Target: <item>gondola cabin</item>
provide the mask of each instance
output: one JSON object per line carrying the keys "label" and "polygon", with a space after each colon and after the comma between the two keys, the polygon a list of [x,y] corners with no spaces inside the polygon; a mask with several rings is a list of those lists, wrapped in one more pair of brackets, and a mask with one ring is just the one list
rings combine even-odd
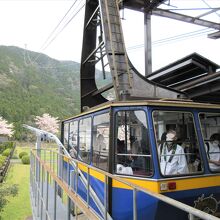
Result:
{"label": "gondola cabin", "polygon": [[[207,212],[216,216],[220,216],[220,174],[220,148],[219,144],[220,138],[220,105],[205,104],[183,101],[147,101],[141,101],[111,102],[97,107],[72,118],[63,121],[62,126],[62,140],[64,145],[74,158],[99,169],[114,174],[152,191],[166,195],[191,206]],[[189,219],[187,214],[153,198],[139,192],[137,195],[138,219]],[[109,211],[114,219],[133,219],[132,206],[132,191],[113,181],[109,186],[109,198],[108,196]],[[90,174],[91,182],[91,186],[103,202],[104,187],[102,175],[96,172]],[[78,184],[78,193],[86,200],[85,190],[80,182]],[[169,140],[169,131],[174,132],[175,140]],[[172,150],[167,149],[170,142],[175,146]],[[85,168],[81,164],[80,169],[87,175]],[[94,203],[94,209],[98,211]]]}

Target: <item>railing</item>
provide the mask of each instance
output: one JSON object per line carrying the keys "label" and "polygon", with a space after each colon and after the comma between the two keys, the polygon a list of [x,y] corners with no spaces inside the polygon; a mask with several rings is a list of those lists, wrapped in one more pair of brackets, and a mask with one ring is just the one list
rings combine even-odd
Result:
{"label": "railing", "polygon": [[[66,208],[61,219],[72,219],[73,217],[78,218],[78,214],[82,212],[84,214],[79,216],[89,219],[112,219],[108,212],[108,191],[109,183],[114,180],[122,184],[133,191],[133,218],[134,220],[138,219],[138,212],[137,193],[141,192],[166,203],[183,211],[189,214],[189,219],[194,220],[195,216],[201,219],[214,220],[220,219],[216,217],[187,205],[173,199],[146,189],[135,184],[129,182],[120,177],[111,174],[72,158],[68,155],[61,154],[60,151],[50,149],[40,148],[31,151],[31,185],[32,197],[34,201],[34,205],[36,208],[35,213],[36,219],[60,219],[57,212],[58,206],[58,202],[64,204]],[[103,176],[104,187],[103,194],[103,201],[99,200],[94,189],[91,187],[91,174],[96,172]],[[86,197],[82,198],[78,191],[78,184],[79,180],[83,183],[86,189]],[[91,205],[90,200],[92,198],[98,208],[99,212],[95,211]],[[63,169],[63,162],[60,161],[65,161],[65,169]],[[52,206],[49,200],[52,199],[53,203]],[[83,174],[82,167],[87,175]],[[52,191],[53,196],[51,198],[50,195]]]}
{"label": "railing", "polygon": [[[58,165],[59,158],[60,156],[58,152],[54,150],[41,149],[39,150],[31,150],[31,171],[30,180],[32,200],[33,213],[34,219],[48,219],[46,220],[55,219],[70,219],[74,216],[77,220],[79,213],[82,219],[99,219],[97,215],[91,210],[89,208],[81,198],[77,196],[77,191],[74,191],[72,186],[71,179],[73,178],[65,179],[62,173],[61,179],[58,175],[59,170]],[[69,176],[72,177],[72,174]]]}

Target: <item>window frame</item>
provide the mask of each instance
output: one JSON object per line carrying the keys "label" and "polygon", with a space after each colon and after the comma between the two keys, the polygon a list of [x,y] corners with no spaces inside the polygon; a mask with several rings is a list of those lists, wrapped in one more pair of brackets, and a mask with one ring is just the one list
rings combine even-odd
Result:
{"label": "window frame", "polygon": [[[110,154],[110,141],[111,125],[111,117],[110,110],[108,109],[103,111],[97,112],[96,113],[92,115],[92,143],[91,160],[91,164],[95,167],[102,170],[106,172],[109,172],[109,163],[111,155]],[[108,145],[107,156],[107,163],[106,161],[107,165],[106,170],[101,168],[100,166],[96,166],[93,161],[94,144],[93,134],[94,130],[94,123],[95,117],[97,117],[101,115],[104,115],[107,114],[109,115],[109,134],[108,143],[105,143]]]}
{"label": "window frame", "polygon": [[[76,157],[72,157],[75,159],[78,159],[79,151],[79,120],[77,119],[73,119],[69,121],[69,136],[70,138],[71,124],[72,123],[76,123],[77,129],[76,128],[77,132],[77,142],[75,150],[76,150]],[[69,148],[68,152],[71,152],[69,151],[73,148],[72,147],[71,148],[69,143],[68,141]]]}
{"label": "window frame", "polygon": [[[91,114],[89,115],[84,116],[86,117],[80,117],[78,120],[78,147],[77,156],[78,156],[77,158],[81,161],[87,164],[91,164],[91,160],[92,144],[92,125],[93,119]],[[87,120],[85,119],[89,119],[91,120],[90,123],[90,150],[88,154],[88,161],[86,161],[81,158],[79,157],[81,157],[80,152],[81,152],[80,149],[80,122],[83,120]]]}
{"label": "window frame", "polygon": [[201,130],[200,129],[202,140],[200,141],[202,141],[205,157],[205,158],[207,161],[207,163],[208,171],[214,174],[220,174],[220,171],[216,171],[212,170],[211,169],[209,165],[209,159],[207,154],[205,144],[206,146],[204,135],[202,130],[202,126],[200,118],[200,114],[208,114],[206,113],[217,114],[215,113],[219,114],[219,118],[220,116],[220,109],[219,112],[216,108],[215,110],[213,109],[214,110],[210,109],[203,109],[203,110],[198,112],[198,119]]}
{"label": "window frame", "polygon": [[[153,177],[155,173],[154,161],[152,146],[150,130],[150,124],[146,108],[146,106],[141,106],[143,107],[138,106],[132,107],[134,106],[128,106],[124,107],[116,106],[113,113],[113,138],[113,144],[112,161],[112,172],[114,175],[127,176],[136,178],[140,178],[140,179],[144,178],[144,179]],[[127,111],[125,112],[134,111],[142,111],[144,114],[146,119],[146,123],[147,129],[148,130],[146,135],[149,140],[149,156],[147,155],[150,159],[151,157],[151,165],[152,171],[151,175],[147,176],[148,175],[134,175],[136,174],[130,175],[124,174],[120,174],[116,172],[116,161],[115,156],[116,158],[117,139],[118,136],[117,131],[118,131],[117,126],[118,125],[117,120],[117,116],[118,112],[122,112],[123,111]]]}
{"label": "window frame", "polygon": [[[203,154],[202,147],[200,143],[200,137],[199,139],[198,129],[196,125],[196,117],[195,112],[185,108],[178,108],[166,107],[160,108],[152,107],[151,112],[152,122],[154,134],[155,141],[155,145],[156,149],[155,148],[156,156],[157,160],[158,170],[161,176],[165,178],[179,177],[192,176],[200,175],[205,173],[205,162],[203,158]],[[154,115],[153,115],[155,111],[170,112],[186,113],[190,113],[192,116],[195,134],[197,139],[197,143],[199,148],[199,153],[201,161],[202,166],[202,170],[200,171],[194,172],[190,172],[185,174],[169,175],[163,175],[161,171],[160,161],[159,154],[158,150],[159,148],[157,141],[157,139],[155,125]]]}
{"label": "window frame", "polygon": [[[63,124],[63,145],[68,152],[69,152],[69,136],[70,126],[70,122],[69,121],[65,121]],[[68,125],[67,130],[67,140],[65,144],[65,126]]]}

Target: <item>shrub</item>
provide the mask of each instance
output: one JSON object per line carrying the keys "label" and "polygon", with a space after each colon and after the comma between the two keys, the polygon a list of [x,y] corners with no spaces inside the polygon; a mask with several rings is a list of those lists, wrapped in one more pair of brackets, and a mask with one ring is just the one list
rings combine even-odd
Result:
{"label": "shrub", "polygon": [[0,155],[0,162],[4,163],[4,161],[5,161],[7,157],[6,156]]}
{"label": "shrub", "polygon": [[1,153],[6,149],[11,148],[9,149],[13,148],[14,144],[14,142],[3,142],[5,143],[1,143],[0,146],[0,153]]}
{"label": "shrub", "polygon": [[0,152],[3,152],[5,150],[5,146],[2,144],[0,144]]}
{"label": "shrub", "polygon": [[30,156],[28,155],[24,155],[21,159],[23,164],[30,164]]}
{"label": "shrub", "polygon": [[0,169],[2,167],[7,157],[2,155],[0,155]]}
{"label": "shrub", "polygon": [[10,155],[11,149],[7,148],[9,149],[4,150],[2,154],[4,156],[8,157]]}
{"label": "shrub", "polygon": [[14,197],[15,196],[18,194],[18,185],[15,184],[10,186],[6,186],[2,184],[0,186],[0,212],[2,212],[5,206],[9,201],[9,197],[8,197],[9,195]]}
{"label": "shrub", "polygon": [[19,154],[19,158],[21,158],[25,155],[28,155],[28,153],[23,151],[24,152],[20,152]]}
{"label": "shrub", "polygon": [[6,142],[5,145],[6,148],[11,148],[9,149],[13,148],[14,144],[14,142]]}

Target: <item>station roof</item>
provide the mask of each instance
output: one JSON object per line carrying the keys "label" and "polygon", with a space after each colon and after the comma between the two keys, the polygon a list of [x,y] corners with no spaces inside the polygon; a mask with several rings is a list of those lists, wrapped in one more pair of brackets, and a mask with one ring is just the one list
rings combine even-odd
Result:
{"label": "station roof", "polygon": [[192,99],[198,101],[217,103],[220,103],[220,71],[218,70],[220,67],[219,65],[196,53],[194,53],[189,55],[154,72],[153,74],[149,75],[148,79],[161,84],[169,87],[186,93]]}
{"label": "station roof", "polygon": [[156,71],[152,74],[148,76],[148,79],[162,84],[173,88],[174,87],[178,86],[192,80],[193,79],[200,77],[204,75],[214,73],[220,66],[217,64],[200,55],[196,53],[193,53],[166,66]]}

